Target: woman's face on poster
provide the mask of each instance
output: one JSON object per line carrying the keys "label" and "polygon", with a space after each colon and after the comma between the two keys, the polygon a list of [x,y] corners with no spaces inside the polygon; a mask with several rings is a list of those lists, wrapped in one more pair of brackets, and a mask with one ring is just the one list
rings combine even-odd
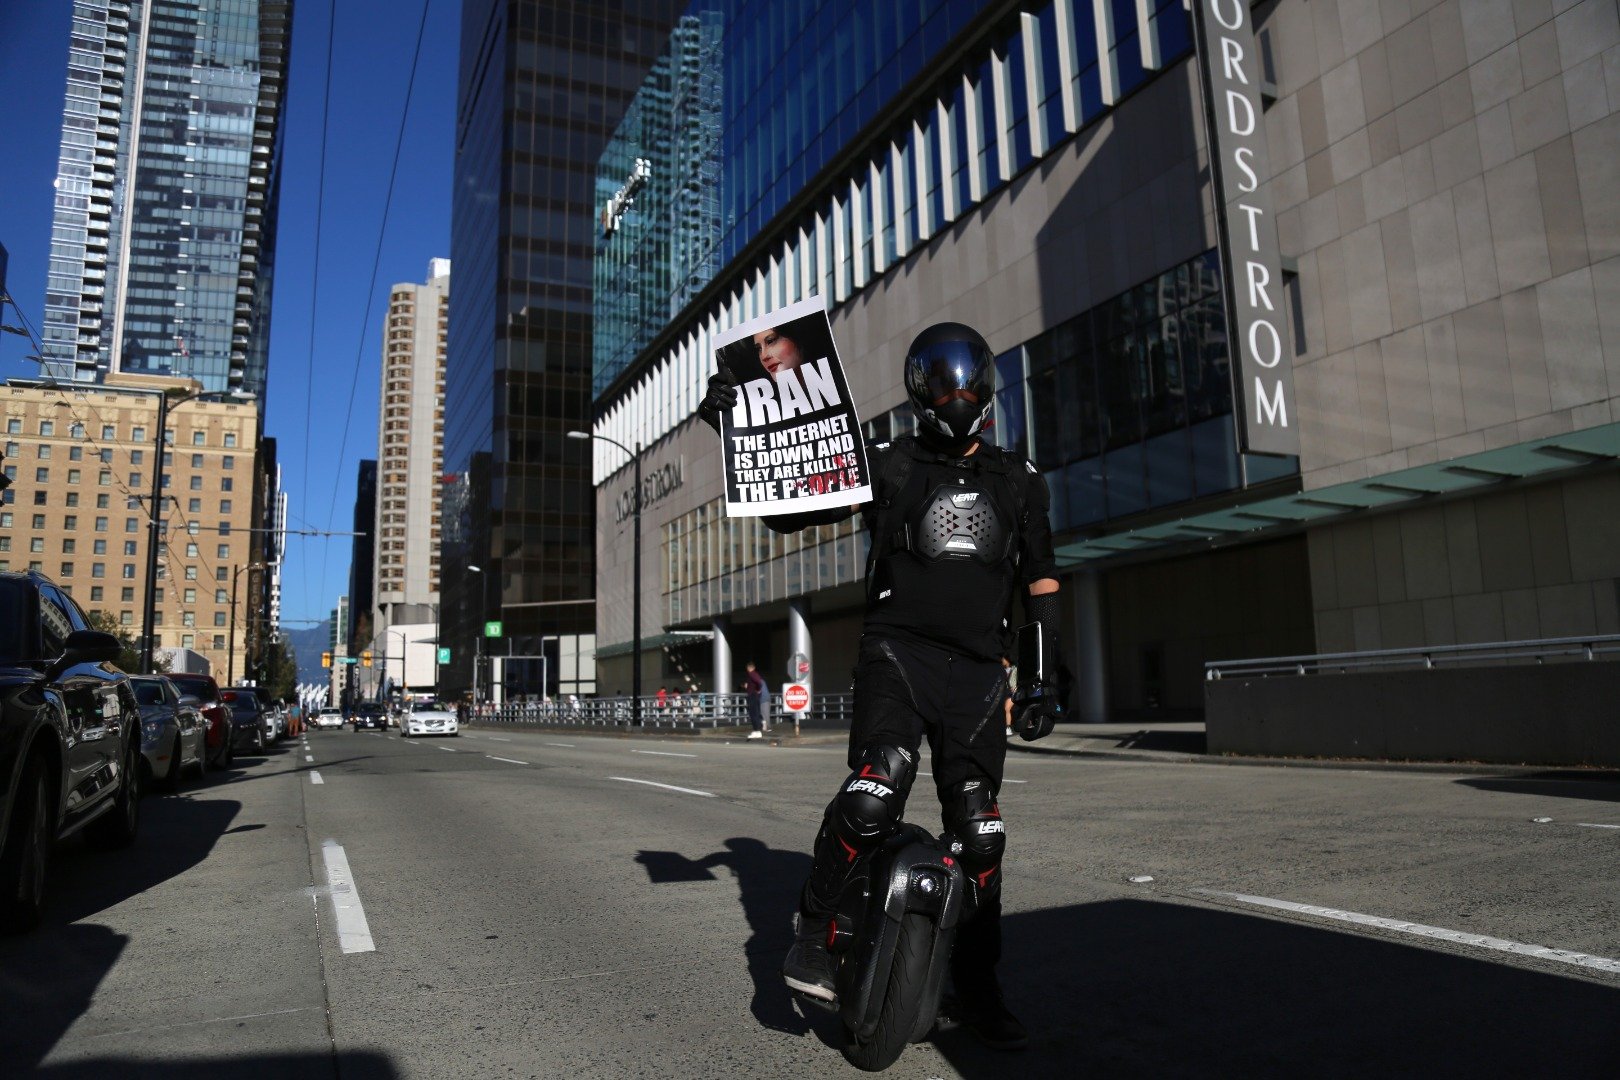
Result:
{"label": "woman's face on poster", "polygon": [[753,335],[760,362],[766,373],[773,376],[782,371],[796,369],[802,360],[797,344],[790,338],[780,333],[774,328]]}

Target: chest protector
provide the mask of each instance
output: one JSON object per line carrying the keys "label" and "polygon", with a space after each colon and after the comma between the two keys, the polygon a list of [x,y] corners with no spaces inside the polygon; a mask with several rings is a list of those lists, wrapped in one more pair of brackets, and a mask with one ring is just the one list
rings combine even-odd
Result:
{"label": "chest protector", "polygon": [[980,476],[961,476],[953,483],[939,483],[920,503],[906,524],[907,546],[917,557],[930,562],[948,559],[971,559],[986,565],[999,565],[1009,556],[1014,536],[1013,530]]}

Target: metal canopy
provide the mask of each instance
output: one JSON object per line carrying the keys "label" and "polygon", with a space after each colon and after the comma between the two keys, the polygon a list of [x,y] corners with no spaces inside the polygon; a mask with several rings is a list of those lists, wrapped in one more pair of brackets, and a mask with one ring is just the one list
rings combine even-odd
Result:
{"label": "metal canopy", "polygon": [[1587,467],[1603,467],[1620,460],[1620,423],[1613,423],[1566,434],[1289,495],[1265,498],[1173,520],[1059,545],[1056,555],[1062,569],[1187,543],[1259,540],[1270,534],[1390,508],[1410,506],[1432,498],[1485,491],[1510,482]]}

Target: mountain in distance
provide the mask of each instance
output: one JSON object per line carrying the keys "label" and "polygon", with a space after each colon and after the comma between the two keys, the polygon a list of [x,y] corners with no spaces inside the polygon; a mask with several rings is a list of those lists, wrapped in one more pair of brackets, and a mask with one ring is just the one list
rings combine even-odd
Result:
{"label": "mountain in distance", "polygon": [[325,684],[328,680],[329,672],[321,666],[321,654],[329,649],[331,638],[331,621],[327,619],[316,625],[301,629],[282,628],[282,637],[291,645],[296,658],[298,683],[303,684]]}

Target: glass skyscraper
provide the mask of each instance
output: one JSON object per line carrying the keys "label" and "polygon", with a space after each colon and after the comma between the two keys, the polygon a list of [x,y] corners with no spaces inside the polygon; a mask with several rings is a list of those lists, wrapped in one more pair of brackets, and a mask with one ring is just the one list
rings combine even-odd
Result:
{"label": "glass skyscraper", "polygon": [[565,654],[550,666],[553,685],[588,644],[594,625],[594,514],[588,449],[565,433],[590,427],[592,343],[592,269],[597,223],[593,189],[597,166],[609,138],[656,57],[664,51],[679,5],[671,0],[466,0],[463,6],[451,254],[458,282],[451,297],[446,365],[441,634],[454,659],[441,673],[447,690],[471,685],[476,636],[487,620],[503,622],[499,652]]}
{"label": "glass skyscraper", "polygon": [[44,375],[88,381],[118,371],[194,377],[210,392],[238,389],[264,395],[281,142],[280,114],[291,39],[291,0],[214,0],[206,6],[180,0],[75,0],[43,336]]}

